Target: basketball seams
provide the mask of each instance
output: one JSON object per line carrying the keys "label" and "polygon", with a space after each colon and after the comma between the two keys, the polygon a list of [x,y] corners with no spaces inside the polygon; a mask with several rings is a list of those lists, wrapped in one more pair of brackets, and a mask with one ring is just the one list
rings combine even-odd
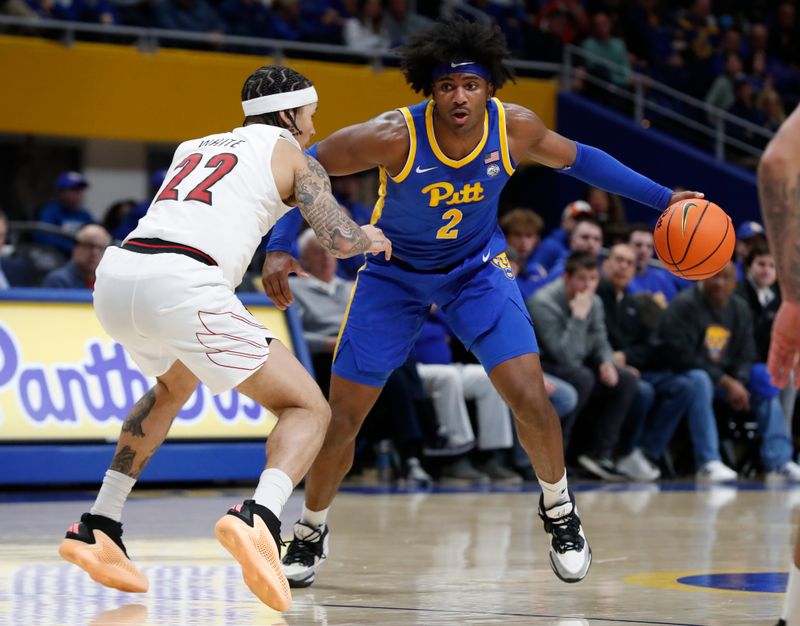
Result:
{"label": "basketball seams", "polygon": [[[655,238],[656,252],[667,270],[676,275],[689,280],[701,280],[716,274],[722,267],[710,271],[702,266],[710,261],[728,246],[732,225],[730,218],[722,209],[710,201],[707,201],[692,229],[687,242],[684,238],[685,233],[672,232],[672,221],[673,215],[679,206],[685,206],[685,203],[675,203],[667,209],[666,222],[662,222],[662,229],[660,236]],[[694,241],[703,220],[710,211],[712,204],[715,208],[714,222],[716,219],[716,213],[721,213],[725,220],[725,228],[715,247],[700,260],[687,267],[681,267],[680,264],[685,262],[690,255]],[[677,244],[685,240],[685,247],[680,258],[676,259],[676,250],[673,250],[673,243]],[[658,245],[659,240],[666,253],[663,257]],[[705,239],[712,239],[704,236],[701,248],[704,248],[706,243]],[[674,233],[676,239],[675,243],[671,240]],[[716,230],[716,223],[712,230]],[[698,271],[693,271],[699,268],[703,268]],[[736,242],[730,242],[731,246]],[[699,242],[695,247],[700,246]],[[704,235],[708,233],[700,233]]]}

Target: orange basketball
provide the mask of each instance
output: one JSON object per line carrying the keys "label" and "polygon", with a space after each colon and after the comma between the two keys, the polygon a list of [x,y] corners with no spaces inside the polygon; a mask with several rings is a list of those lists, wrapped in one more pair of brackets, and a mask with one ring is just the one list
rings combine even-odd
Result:
{"label": "orange basketball", "polygon": [[736,240],[735,231],[730,218],[718,205],[704,199],[691,199],[674,203],[664,211],[658,220],[654,232],[654,245],[657,255],[667,270],[680,277],[692,280],[700,280],[709,278],[719,272],[732,259]]}

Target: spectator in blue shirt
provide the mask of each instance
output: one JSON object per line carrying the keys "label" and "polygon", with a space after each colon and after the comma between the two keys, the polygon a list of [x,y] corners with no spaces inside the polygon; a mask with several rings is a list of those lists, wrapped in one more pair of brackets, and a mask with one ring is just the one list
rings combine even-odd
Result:
{"label": "spectator in blue shirt", "polygon": [[514,251],[515,261],[519,269],[515,272],[516,280],[524,299],[528,298],[535,290],[548,274],[541,264],[531,261],[531,257],[540,241],[540,235],[543,225],[543,219],[531,209],[517,208],[503,215],[499,222],[506,238],[506,242],[509,249]]}
{"label": "spectator in blue shirt", "polygon": [[[43,207],[39,214],[38,221],[54,226],[61,227],[68,235],[73,234],[82,226],[95,221],[91,214],[83,207],[84,191],[90,184],[80,172],[68,171],[60,174],[57,178],[55,184],[55,199]],[[70,238],[47,233],[37,233],[34,238],[36,242],[53,246],[67,256],[72,252],[73,242]]]}
{"label": "spectator in blue shirt", "polygon": [[636,255],[636,272],[628,287],[628,292],[632,294],[643,292],[649,292],[661,308],[665,309],[674,296],[682,289],[689,285],[689,281],[682,280],[662,268],[653,265],[654,261],[653,255],[654,251],[653,236],[650,226],[642,225],[634,225],[631,229],[628,239],[628,244],[633,247]]}
{"label": "spectator in blue shirt", "polygon": [[568,204],[562,212],[561,226],[555,229],[541,241],[534,251],[530,259],[530,263],[537,263],[549,272],[551,268],[569,253],[569,235],[578,216],[585,215],[593,216],[594,214],[588,202],[582,200],[578,200]]}
{"label": "spectator in blue shirt", "polygon": [[111,232],[113,239],[121,241],[125,239],[128,235],[137,226],[139,221],[146,213],[151,203],[151,199],[155,196],[162,185],[166,174],[167,169],[161,169],[154,171],[150,178],[150,190],[149,197],[144,200],[139,202],[128,212],[123,217]]}
{"label": "spectator in blue shirt", "polygon": [[745,279],[744,261],[753,249],[767,245],[766,234],[763,225],[756,221],[745,221],[740,224],[736,231],[737,238],[735,251],[737,280],[741,281]]}

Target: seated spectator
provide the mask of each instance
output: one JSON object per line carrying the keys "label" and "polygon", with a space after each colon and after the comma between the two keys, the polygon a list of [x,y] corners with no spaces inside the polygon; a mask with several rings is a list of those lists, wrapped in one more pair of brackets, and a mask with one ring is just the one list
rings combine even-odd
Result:
{"label": "seated spectator", "polygon": [[[298,241],[300,262],[309,277],[291,276],[290,283],[308,347],[311,354],[316,379],[327,398],[330,385],[331,368],[339,330],[349,302],[353,284],[336,276],[337,260],[319,243],[313,229],[307,229],[300,236]],[[422,483],[431,480],[419,465],[423,434],[423,428],[416,404],[424,397],[413,359],[409,361],[390,375],[370,416],[381,414],[379,428],[382,432],[376,436],[376,441],[390,435],[404,465],[399,470],[407,479]]]}
{"label": "seated spectator", "polygon": [[33,240],[38,243],[51,245],[68,257],[72,251],[73,243],[69,235],[74,235],[81,226],[95,221],[91,214],[83,207],[84,191],[89,185],[88,181],[78,172],[69,171],[60,173],[55,182],[55,199],[41,209],[38,218],[40,222],[61,228],[68,236],[60,236],[48,233],[36,233]]}
{"label": "seated spectator", "polygon": [[157,194],[164,181],[167,169],[159,169],[152,173],[149,180],[150,186],[149,197],[139,202],[129,211],[124,214],[121,220],[114,230],[110,230],[113,238],[120,241],[124,240],[136,227],[139,221],[146,213],[151,203],[151,199]]}
{"label": "seated spectator", "polygon": [[356,15],[345,20],[343,32],[344,45],[352,49],[363,51],[388,49],[390,45],[390,39],[383,22],[383,17],[380,0],[356,0]]}
{"label": "seated spectator", "polygon": [[675,295],[683,288],[689,285],[689,282],[676,277],[662,267],[655,266],[653,234],[649,226],[643,225],[635,225],[631,228],[627,243],[634,249],[636,257],[636,270],[634,276],[627,289],[632,294],[643,292],[650,293],[660,307],[665,308]]}
{"label": "seated spectator", "polygon": [[[620,480],[613,458],[625,419],[637,389],[637,378],[628,370],[618,368],[615,364],[604,321],[603,305],[596,292],[600,276],[596,255],[586,252],[574,252],[566,260],[563,277],[536,292],[526,303],[536,326],[540,345],[543,370],[570,383],[577,390],[579,415],[575,424],[583,425],[589,433],[585,443],[575,442],[578,463],[591,474],[605,480]],[[566,449],[571,446],[572,424],[564,423],[562,427]]]}
{"label": "seated spectator", "polygon": [[225,25],[225,30],[227,34],[239,36],[268,38],[272,36],[272,18],[268,9],[261,0],[224,0],[218,6],[219,14]]}
{"label": "seated spectator", "polygon": [[156,27],[165,29],[194,32],[215,33],[223,33],[224,25],[213,7],[205,0],[161,0],[156,6]]}
{"label": "seated spectator", "polygon": [[8,231],[8,220],[6,215],[0,210],[0,289],[6,289],[10,287],[31,287],[33,282],[32,271],[28,263],[23,259],[6,254],[5,250]]}
{"label": "seated spectator", "polygon": [[342,45],[342,30],[347,16],[352,14],[352,0],[305,0],[302,4],[301,18],[304,24],[304,39],[311,41],[336,45]]}
{"label": "seated spectator", "polygon": [[71,259],[65,266],[54,270],[47,275],[41,286],[47,288],[72,289],[93,289],[95,281],[95,273],[105,251],[111,243],[111,236],[102,226],[95,224],[85,224],[77,233]]}
{"label": "seated spectator", "polygon": [[604,231],[604,245],[608,247],[614,243],[620,243],[625,241],[612,241],[612,237],[627,236],[627,224],[624,211],[620,197],[597,187],[587,186],[584,192],[584,200],[589,204],[596,219]]}
{"label": "seated spectator", "polygon": [[566,261],[570,254],[577,252],[584,252],[588,253],[599,262],[603,239],[603,232],[601,226],[592,215],[579,216],[569,235],[568,245],[569,249],[555,265],[549,269],[546,277],[537,284],[537,289],[556,280],[563,275]]}
{"label": "seated spectator", "polygon": [[118,237],[114,234],[119,232],[121,225],[125,223],[128,217],[137,206],[137,202],[132,199],[126,199],[122,200],[118,200],[108,207],[103,217],[102,226],[111,234],[113,239],[121,240],[125,237]]}
{"label": "seated spectator", "polygon": [[516,280],[524,299],[528,298],[547,275],[547,271],[539,264],[530,260],[538,244],[543,222],[540,216],[532,210],[519,208],[510,211],[501,218],[499,224],[504,233],[508,247],[513,251],[514,261],[519,269],[515,272]]}
{"label": "seated spectator", "polygon": [[[715,78],[704,98],[705,102],[710,105],[723,110],[728,110],[735,104],[734,87],[734,78],[742,73],[743,67],[740,57],[736,54],[729,54],[725,62],[724,71]],[[717,119],[713,114],[709,117],[713,121]]]}
{"label": "seated spectator", "polygon": [[[766,117],[756,106],[754,86],[745,75],[740,74],[734,77],[734,104],[729,108],[728,112],[756,126],[761,126],[766,122]],[[763,137],[756,135],[751,129],[735,124],[728,123],[727,128],[730,135],[751,145],[758,146],[764,143]]]}
{"label": "seated spectator", "polygon": [[[736,292],[749,305],[754,322],[754,337],[758,362],[765,363],[768,355],[773,322],[782,301],[773,257],[766,243],[755,243],[745,258],[744,263],[745,279],[738,281]],[[789,383],[781,393],[781,403],[787,422],[787,426],[791,432],[791,421],[793,416],[797,392],[790,377]]]}
{"label": "seated spectator", "polygon": [[407,42],[409,36],[426,28],[432,24],[431,20],[419,14],[415,11],[411,10],[408,0],[388,0],[385,4],[384,17],[384,21],[386,25],[386,32],[388,36],[391,47],[403,45]]}
{"label": "seated spectator", "polygon": [[593,216],[591,206],[583,200],[578,200],[568,204],[562,211],[560,227],[555,229],[536,246],[529,262],[540,265],[548,272],[557,263],[569,252],[569,235],[578,217],[587,215]]}
{"label": "seated spectator", "polygon": [[797,20],[797,8],[793,0],[783,0],[777,7],[774,23],[770,28],[770,35],[768,45],[768,51],[770,56],[780,60],[787,65],[797,66],[800,61],[800,27]]}
{"label": "seated spectator", "polygon": [[674,32],[673,48],[680,57],[682,66],[687,70],[683,76],[686,82],[683,86],[690,94],[699,97],[703,96],[713,74],[713,55],[720,38],[720,30],[713,12],[712,0],[693,0],[688,8],[678,11],[676,18],[676,28]]}
{"label": "seated spectator", "polygon": [[753,248],[767,245],[765,228],[758,221],[745,221],[740,224],[736,231],[736,242],[735,255],[737,280],[741,281],[745,278],[744,263],[745,260]]}
{"label": "seated spectator", "polygon": [[659,361],[666,368],[679,372],[695,369],[703,370],[705,375],[698,381],[697,389],[706,396],[701,406],[702,412],[690,411],[690,432],[695,450],[695,460],[698,479],[716,482],[735,478],[720,461],[718,433],[713,411],[713,402],[715,398],[735,412],[751,411],[757,420],[761,437],[761,460],[769,479],[800,482],[800,467],[792,461],[792,442],[786,425],[777,390],[769,384],[769,376],[765,368],[756,364],[757,355],[753,334],[753,322],[748,305],[734,293],[736,287],[735,266],[731,261],[720,273],[677,295],[660,320],[658,335],[660,340]]}
{"label": "seated spectator", "polygon": [[756,105],[764,114],[766,118],[764,128],[773,132],[776,132],[786,119],[786,115],[782,100],[778,92],[771,88],[766,88],[758,95]]}
{"label": "seated spectator", "polygon": [[[589,55],[586,59],[586,66],[589,72],[603,79],[611,82],[621,87],[628,87],[632,81],[632,76],[629,57],[625,42],[621,38],[611,36],[611,20],[606,12],[597,12],[592,18],[592,35],[583,41],[581,46]],[[598,59],[615,65],[611,66],[598,62]]]}
{"label": "seated spectator", "polygon": [[418,372],[423,382],[427,396],[432,398],[438,420],[450,440],[457,444],[474,443],[476,439],[466,405],[467,400],[475,400],[478,431],[477,446],[481,463],[476,473],[466,457],[461,456],[443,467],[441,477],[442,481],[463,480],[479,480],[481,472],[496,484],[518,484],[522,482],[520,476],[507,467],[507,457],[513,443],[511,415],[510,410],[493,386],[482,365],[454,363],[450,346],[451,336],[442,316],[434,306],[426,320],[414,349]]}
{"label": "seated spectator", "polygon": [[[620,458],[617,463],[617,470],[623,474],[639,480],[654,480],[660,472],[654,462],[664,455],[669,438],[679,423],[690,411],[702,416],[702,411],[695,408],[704,399],[697,389],[696,378],[706,376],[699,370],[683,373],[653,370],[654,362],[658,359],[653,340],[661,309],[645,291],[632,296],[628,290],[635,271],[635,254],[629,245],[616,245],[604,263],[604,277],[597,292],[604,304],[609,341],[615,352],[615,363],[626,366],[639,376],[639,401],[646,404],[649,393],[642,384],[649,385],[655,394],[653,407],[643,420],[639,418],[636,399],[627,419],[619,447]],[[665,440],[663,432],[669,433]]]}

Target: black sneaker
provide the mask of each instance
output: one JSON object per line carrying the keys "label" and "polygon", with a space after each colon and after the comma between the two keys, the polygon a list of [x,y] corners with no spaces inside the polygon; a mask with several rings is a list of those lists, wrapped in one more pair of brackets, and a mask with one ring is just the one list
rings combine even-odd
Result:
{"label": "black sneaker", "polygon": [[149,585],[146,577],[131,562],[121,538],[122,534],[122,523],[103,516],[84,513],[78,522],[70,525],[59,549],[59,553],[62,558],[81,567],[96,581],[106,586],[128,592],[146,592]]}
{"label": "black sneaker", "polygon": [[787,626],[786,620],[780,619],[776,625],[777,626]]}
{"label": "black sneaker", "polygon": [[550,537],[550,560],[551,566],[556,575],[564,582],[573,583],[582,580],[587,574],[592,562],[592,553],[582,529],[573,494],[568,489],[569,501],[554,506],[549,509],[544,510],[543,495],[540,497],[538,513],[544,524],[544,528]]}
{"label": "black sneaker", "polygon": [[298,521],[294,526],[294,537],[288,545],[287,551],[282,560],[283,570],[292,588],[304,588],[310,586],[315,581],[315,572],[327,558],[329,550],[328,538],[329,530],[326,523],[317,528]]}

